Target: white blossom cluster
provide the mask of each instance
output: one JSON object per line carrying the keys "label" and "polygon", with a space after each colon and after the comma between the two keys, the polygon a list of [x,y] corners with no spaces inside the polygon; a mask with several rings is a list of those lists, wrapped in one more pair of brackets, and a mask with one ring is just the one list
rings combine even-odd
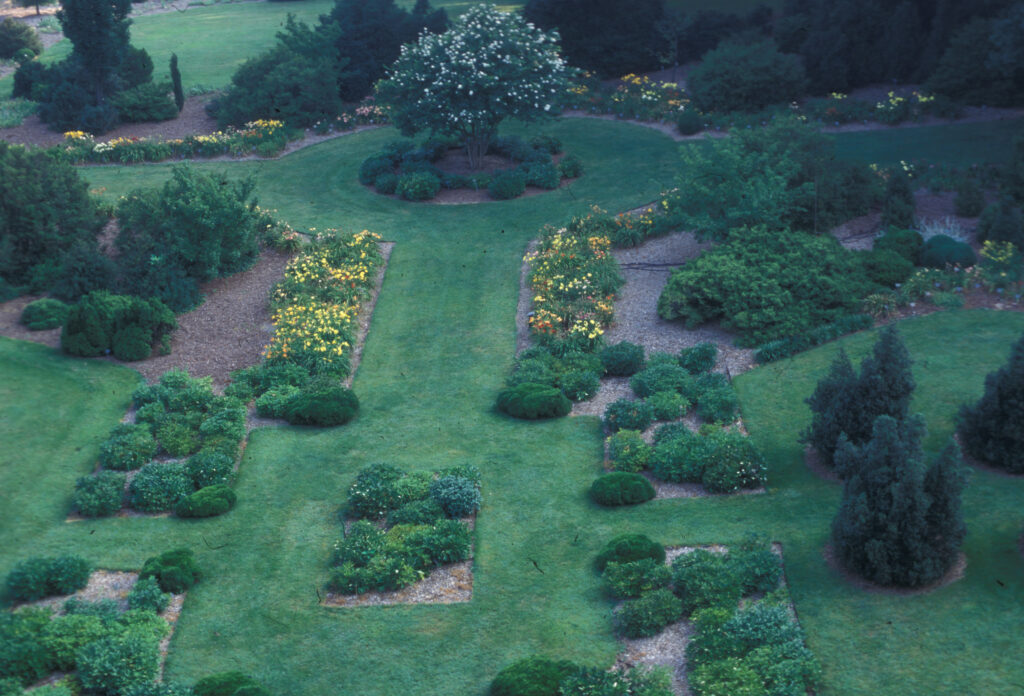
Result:
{"label": "white blossom cluster", "polygon": [[465,137],[485,136],[495,132],[500,121],[508,117],[529,120],[551,113],[566,87],[566,65],[559,52],[558,33],[545,33],[515,14],[503,12],[492,5],[478,5],[467,11],[450,30],[442,34],[422,33],[417,43],[404,46],[387,79],[376,86],[381,99],[391,105],[393,122],[406,133],[426,130]]}

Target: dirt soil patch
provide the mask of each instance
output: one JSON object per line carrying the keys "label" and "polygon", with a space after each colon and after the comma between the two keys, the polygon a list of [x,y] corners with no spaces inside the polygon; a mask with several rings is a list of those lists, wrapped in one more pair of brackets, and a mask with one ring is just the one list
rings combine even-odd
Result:
{"label": "dirt soil patch", "polygon": [[342,595],[328,592],[322,604],[329,607],[348,607],[405,604],[446,604],[470,601],[472,597],[473,581],[473,560],[467,560],[462,562],[443,566],[435,570],[423,580],[401,590],[392,592],[370,592],[359,595]]}

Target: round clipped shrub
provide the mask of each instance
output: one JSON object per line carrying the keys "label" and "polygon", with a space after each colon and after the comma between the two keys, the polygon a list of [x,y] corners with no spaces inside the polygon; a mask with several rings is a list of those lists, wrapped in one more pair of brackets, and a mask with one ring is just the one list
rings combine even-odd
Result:
{"label": "round clipped shrub", "polygon": [[532,148],[546,153],[550,155],[554,155],[562,151],[562,143],[557,137],[546,134],[539,134],[531,138],[528,144]]}
{"label": "round clipped shrub", "polygon": [[630,386],[638,396],[645,398],[659,392],[668,391],[690,396],[694,395],[696,388],[694,377],[681,366],[662,363],[651,365],[633,375],[630,381]]}
{"label": "round clipped shrub", "polygon": [[335,382],[327,380],[316,380],[305,387],[292,397],[285,406],[283,414],[288,423],[296,425],[334,426],[348,423],[358,412],[359,400],[353,391]]}
{"label": "round clipped shrub", "polygon": [[413,555],[426,560],[429,565],[440,565],[462,561],[469,558],[471,549],[471,535],[467,525],[458,520],[441,520],[431,528],[408,537],[407,546]]}
{"label": "round clipped shrub", "polygon": [[557,661],[537,656],[532,656],[518,661],[507,666],[500,671],[492,682],[489,692],[490,696],[558,696],[560,692],[559,687],[562,681],[578,669],[573,663],[566,661]]}
{"label": "round clipped shrub", "polygon": [[127,596],[129,607],[134,610],[150,611],[158,614],[164,611],[169,604],[170,596],[161,590],[156,579],[151,576],[137,581],[129,592]]}
{"label": "round clipped shrub", "polygon": [[655,420],[676,420],[682,417],[687,411],[690,405],[688,400],[680,394],[673,391],[660,391],[648,397],[647,401],[651,407]]}
{"label": "round clipped shrub", "polygon": [[551,190],[558,188],[562,177],[557,168],[552,162],[538,162],[529,165],[526,169],[525,176],[525,181],[526,185]]}
{"label": "round clipped shrub", "polygon": [[201,579],[202,575],[195,560],[193,552],[187,549],[179,548],[150,558],[145,561],[139,575],[139,580],[151,577],[155,578],[162,591],[174,594],[179,594],[185,592]]}
{"label": "round clipped shrub", "polygon": [[140,469],[129,485],[129,503],[132,508],[144,512],[162,512],[171,510],[181,499],[186,497],[194,490],[192,481],[183,463],[177,462],[153,462]]}
{"label": "round clipped shrub", "polygon": [[875,240],[873,246],[873,251],[890,251],[898,254],[911,263],[916,263],[920,254],[924,241],[920,233],[912,229],[890,228],[880,237]]}
{"label": "round clipped shrub", "polygon": [[265,418],[282,418],[287,404],[300,390],[299,387],[288,384],[284,384],[270,388],[255,400],[255,405],[258,415]]}
{"label": "round clipped shrub", "polygon": [[572,370],[561,375],[558,379],[559,385],[567,397],[573,401],[583,401],[592,398],[598,391],[600,387],[600,379],[597,373],[585,370]]}
{"label": "round clipped shrub", "polygon": [[472,515],[479,509],[481,501],[480,492],[474,482],[462,476],[448,475],[439,478],[431,483],[429,490],[431,498],[442,508],[447,516],[453,518],[460,518]]}
{"label": "round clipped shrub", "polygon": [[663,438],[655,447],[650,457],[649,466],[653,475],[660,480],[678,483],[699,483],[702,479],[705,467],[705,459],[708,455],[710,443],[708,439],[693,433],[682,423],[682,427],[675,437]]}
{"label": "round clipped shrub", "polygon": [[519,169],[496,173],[492,178],[488,186],[488,192],[491,197],[497,200],[506,200],[518,197],[524,193],[527,183],[527,176]]}
{"label": "round clipped shrub", "polygon": [[603,506],[611,506],[634,505],[649,501],[655,497],[655,490],[649,481],[638,473],[615,471],[604,475],[595,480],[589,491],[589,495],[594,502]]}
{"label": "round clipped shrub", "polygon": [[423,201],[432,199],[437,195],[441,187],[440,178],[431,172],[421,171],[404,174],[398,178],[396,190],[397,194],[402,198],[409,201]]}
{"label": "round clipped shrub", "polygon": [[604,347],[599,356],[606,373],[612,376],[632,376],[644,367],[644,350],[641,346],[624,341]]}
{"label": "round clipped shrub", "polygon": [[678,364],[692,374],[697,375],[708,372],[713,369],[717,361],[717,354],[718,350],[716,344],[709,342],[702,342],[691,347],[681,350],[678,357]]}
{"label": "round clipped shrub", "polygon": [[925,267],[943,269],[949,266],[958,266],[962,268],[973,266],[976,262],[976,255],[968,244],[956,240],[946,235],[936,235],[927,240],[922,247],[919,261],[920,265]]}
{"label": "round clipped shrub", "polygon": [[124,495],[124,490],[126,478],[125,474],[112,471],[101,471],[96,474],[78,478],[72,500],[73,507],[82,515],[86,517],[101,517],[113,515],[121,509]]}
{"label": "round clipped shrub", "polygon": [[733,422],[739,413],[739,401],[734,389],[730,384],[726,383],[725,385],[712,388],[705,391],[700,395],[697,405],[697,412],[699,417],[706,422],[723,424]]}
{"label": "round clipped shrub", "polygon": [[175,506],[174,511],[177,516],[187,518],[203,518],[221,515],[232,509],[237,499],[235,492],[225,484],[215,484],[203,488],[181,499]]}
{"label": "round clipped shrub", "polygon": [[764,458],[749,439],[734,431],[724,431],[713,438],[714,442],[713,447],[707,459],[702,479],[703,486],[713,493],[728,493],[743,489],[757,488],[765,484],[767,469]]}
{"label": "round clipped shrub", "polygon": [[230,482],[234,471],[234,461],[232,457],[224,453],[212,450],[204,449],[188,459],[185,464],[186,470],[196,489],[200,489],[217,484],[226,484]]}
{"label": "round clipped shrub", "polygon": [[401,503],[396,490],[396,485],[403,475],[401,471],[392,465],[379,463],[369,466],[359,471],[348,492],[347,512],[350,516],[360,518],[382,518],[388,511],[399,507]]}
{"label": "round clipped shrub", "polygon": [[638,597],[646,592],[668,586],[671,580],[671,571],[669,567],[650,558],[623,563],[613,562],[608,563],[602,575],[603,584],[607,593],[616,598],[623,598]]}
{"label": "round clipped shrub", "polygon": [[48,575],[48,586],[49,594],[64,595],[73,593],[85,587],[88,583],[92,568],[89,562],[79,557],[71,555],[64,555],[51,560]]}
{"label": "round clipped shrub", "polygon": [[678,620],[682,614],[682,602],[670,590],[663,588],[650,591],[635,599],[626,600],[615,612],[616,627],[623,636],[630,638],[648,637],[659,633],[665,626]]}
{"label": "round clipped shrub", "polygon": [[148,428],[143,425],[121,424],[113,429],[110,436],[100,447],[100,463],[104,468],[118,471],[133,470],[142,466],[148,462],[156,455],[158,447]]}
{"label": "round clipped shrub", "polygon": [[641,431],[647,428],[653,420],[653,410],[649,404],[643,401],[637,401],[626,399],[620,399],[606,406],[603,422],[606,428],[612,432],[622,429],[628,429]]}
{"label": "round clipped shrub", "polygon": [[70,309],[68,305],[58,300],[45,298],[27,304],[22,311],[19,322],[30,330],[34,331],[58,328],[64,323]]}
{"label": "round clipped shrub", "polygon": [[[42,641],[52,657],[55,669],[68,672],[74,671],[76,654],[83,647],[89,643],[109,636],[110,630],[99,616],[80,614],[66,614],[68,615],[54,617],[45,628],[42,635]],[[13,696],[23,696],[20,687]],[[37,689],[32,696],[40,694]],[[6,693],[0,688],[0,694]]]}
{"label": "round clipped shrub", "polygon": [[558,163],[557,167],[560,173],[563,178],[572,179],[582,176],[584,172],[584,167],[582,161],[574,155],[570,154],[562,158]]}
{"label": "round clipped shrub", "polygon": [[614,469],[621,471],[638,472],[645,469],[652,452],[651,446],[645,442],[640,432],[636,430],[623,429],[615,433],[608,438],[608,446],[609,458]]}
{"label": "round clipped shrub", "polygon": [[132,325],[121,329],[114,334],[112,341],[112,351],[115,358],[125,362],[132,362],[144,360],[150,357],[152,350],[152,332],[140,326]]}
{"label": "round clipped shrub", "polygon": [[374,182],[374,187],[377,192],[384,195],[391,195],[396,192],[398,185],[398,179],[397,175],[389,171],[379,175]]}
{"label": "round clipped shrub", "polygon": [[119,696],[135,686],[153,681],[157,674],[159,659],[158,641],[129,632],[121,636],[111,637],[92,642],[79,651],[76,658],[77,676],[86,692],[108,696]]}
{"label": "round clipped shrub", "polygon": [[598,571],[603,571],[609,562],[624,563],[649,558],[663,564],[665,560],[665,550],[662,545],[641,534],[626,534],[615,537],[604,546],[595,559],[595,565]]}
{"label": "round clipped shrub", "polygon": [[682,135],[687,136],[696,134],[703,130],[704,127],[703,120],[699,112],[693,108],[687,108],[677,114],[676,119],[676,125],[678,132]]}
{"label": "round clipped shrub", "polygon": [[34,601],[48,595],[48,577],[50,566],[50,559],[37,557],[28,559],[16,565],[8,574],[5,581],[7,592],[12,599],[22,601]]}
{"label": "round clipped shrub", "polygon": [[515,418],[528,419],[536,419],[562,417],[567,415],[571,410],[572,404],[560,389],[542,384],[526,382],[503,390],[499,393],[497,400],[497,409]]}
{"label": "round clipped shrub", "polygon": [[876,249],[865,253],[861,258],[865,273],[870,280],[879,285],[889,288],[903,282],[913,273],[914,267],[913,263],[894,250],[880,249]]}

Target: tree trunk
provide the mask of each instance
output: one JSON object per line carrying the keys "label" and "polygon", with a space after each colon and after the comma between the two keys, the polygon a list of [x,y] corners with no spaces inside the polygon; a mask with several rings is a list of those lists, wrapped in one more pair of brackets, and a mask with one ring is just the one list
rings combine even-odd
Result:
{"label": "tree trunk", "polygon": [[466,137],[465,142],[467,155],[469,160],[470,168],[474,170],[480,169],[483,163],[483,159],[487,151],[491,137],[491,132],[484,130],[478,126],[474,126],[470,133]]}

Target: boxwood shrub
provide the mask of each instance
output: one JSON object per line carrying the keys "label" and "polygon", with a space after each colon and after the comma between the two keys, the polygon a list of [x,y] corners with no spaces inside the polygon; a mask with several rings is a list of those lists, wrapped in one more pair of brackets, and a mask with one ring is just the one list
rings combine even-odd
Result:
{"label": "boxwood shrub", "polygon": [[608,563],[603,573],[602,578],[606,592],[615,599],[638,597],[649,591],[666,587],[671,583],[671,571],[668,566],[651,558],[645,558],[640,560],[621,563],[615,562]]}
{"label": "boxwood shrub", "polygon": [[622,429],[612,435],[608,439],[609,458],[614,469],[621,471],[638,472],[646,468],[652,452],[652,448],[643,438],[639,430]]}
{"label": "boxwood shrub", "polygon": [[919,264],[925,267],[943,269],[949,266],[957,266],[961,268],[972,266],[976,263],[977,258],[974,252],[968,244],[956,240],[946,235],[936,235],[927,240],[923,246],[920,253]]}
{"label": "boxwood shrub", "polygon": [[497,400],[497,409],[513,417],[523,419],[537,419],[561,417],[566,416],[571,410],[572,404],[560,389],[542,384],[527,382],[502,390],[499,394]]}
{"label": "boxwood shrub", "polygon": [[595,480],[589,491],[589,495],[594,502],[603,506],[610,506],[633,505],[645,502],[655,497],[655,490],[649,481],[641,475],[636,473],[618,471],[606,474]]}
{"label": "boxwood shrub", "polygon": [[162,591],[156,579],[152,577],[147,577],[136,581],[129,592],[127,598],[129,607],[134,610],[150,611],[158,614],[164,611],[169,604],[170,596]]}
{"label": "boxwood shrub", "polygon": [[70,309],[68,305],[56,299],[45,298],[26,304],[22,311],[19,322],[30,330],[34,331],[58,328],[64,323]]}
{"label": "boxwood shrub", "polygon": [[86,517],[103,517],[113,515],[121,509],[123,503],[126,478],[125,474],[112,471],[101,471],[95,474],[79,478],[76,483],[76,487],[72,497],[73,507],[82,515]]}
{"label": "boxwood shrub", "polygon": [[179,594],[186,591],[202,578],[202,574],[191,550],[180,548],[150,558],[145,561],[139,575],[139,580],[151,577],[155,578],[162,591],[174,594]]}
{"label": "boxwood shrub", "polygon": [[605,370],[606,374],[613,376],[630,376],[641,370],[644,365],[644,350],[642,346],[625,341],[607,346],[601,351],[599,356]]}
{"label": "boxwood shrub", "polygon": [[491,197],[496,200],[508,200],[522,195],[525,191],[527,183],[527,175],[518,169],[514,169],[496,173],[492,178],[488,187],[488,192]]}
{"label": "boxwood shrub", "polygon": [[159,641],[127,631],[123,636],[114,636],[93,642],[82,648],[76,656],[76,673],[82,686],[87,692],[108,696],[120,696],[133,687],[151,682],[156,678],[160,659]]}
{"label": "boxwood shrub", "polygon": [[661,363],[651,365],[633,375],[630,381],[630,386],[639,397],[645,398],[659,392],[669,391],[681,394],[686,397],[692,399],[696,394],[696,383],[694,377],[686,370],[680,366]]}
{"label": "boxwood shrub", "polygon": [[138,469],[149,461],[156,455],[158,446],[147,425],[136,425],[124,423],[115,426],[107,440],[100,445],[100,463],[104,468],[121,471]]}
{"label": "boxwood shrub", "polygon": [[648,637],[659,633],[665,626],[678,620],[682,615],[682,603],[670,590],[663,588],[646,592],[638,598],[626,600],[615,612],[616,627],[623,636],[630,638]]}
{"label": "boxwood shrub", "polygon": [[234,459],[227,454],[210,449],[203,449],[188,459],[185,464],[186,471],[191,479],[195,488],[200,489],[217,484],[230,484],[234,471]]}
{"label": "boxwood shrub", "polygon": [[71,594],[87,586],[92,567],[88,562],[77,556],[67,555],[58,557],[34,557],[17,564],[8,574],[5,580],[5,584],[8,595],[15,600],[32,601],[48,596]]}
{"label": "boxwood shrub", "polygon": [[714,343],[708,342],[702,342],[691,347],[682,349],[679,355],[679,364],[690,373],[696,375],[709,372],[713,369],[717,361],[717,347]]}
{"label": "boxwood shrub", "polygon": [[621,563],[639,560],[645,558],[650,558],[659,563],[665,563],[665,550],[662,545],[641,534],[625,534],[616,537],[606,543],[595,559],[595,565],[598,571],[603,571],[609,562]]}
{"label": "boxwood shrub", "polygon": [[178,501],[174,509],[176,516],[188,518],[201,518],[221,515],[232,509],[237,499],[235,492],[229,486],[222,484],[215,484],[200,489]]}
{"label": "boxwood shrub", "polygon": [[475,513],[480,508],[481,498],[479,489],[474,482],[464,477],[455,475],[447,475],[439,478],[430,483],[429,490],[430,497],[437,503],[448,517],[455,518],[467,517]]}
{"label": "boxwood shrub", "polygon": [[538,656],[531,656],[513,663],[500,670],[492,682],[489,691],[490,696],[559,696],[561,682],[577,670],[577,666],[568,661],[557,661]]}
{"label": "boxwood shrub", "polygon": [[654,414],[651,405],[643,401],[630,400],[624,398],[613,402],[606,407],[603,420],[605,426],[609,431],[614,432],[622,429],[626,429],[642,431],[650,425],[654,418]]}
{"label": "boxwood shrub", "polygon": [[409,201],[423,201],[432,199],[437,195],[441,187],[440,178],[435,174],[425,171],[402,174],[397,181],[396,193],[402,198]]}
{"label": "boxwood shrub", "polygon": [[169,511],[181,500],[194,491],[194,485],[184,463],[178,462],[153,462],[143,467],[135,476],[129,484],[129,499],[131,507],[137,510],[151,513]]}
{"label": "boxwood shrub", "polygon": [[684,416],[689,409],[691,403],[682,395],[673,391],[659,391],[646,399],[652,410],[653,416],[655,420],[663,420],[667,421],[676,420]]}
{"label": "boxwood shrub", "polygon": [[312,382],[291,397],[284,407],[284,418],[292,425],[336,426],[347,423],[355,417],[359,408],[359,401],[354,392],[331,379],[324,377]]}

